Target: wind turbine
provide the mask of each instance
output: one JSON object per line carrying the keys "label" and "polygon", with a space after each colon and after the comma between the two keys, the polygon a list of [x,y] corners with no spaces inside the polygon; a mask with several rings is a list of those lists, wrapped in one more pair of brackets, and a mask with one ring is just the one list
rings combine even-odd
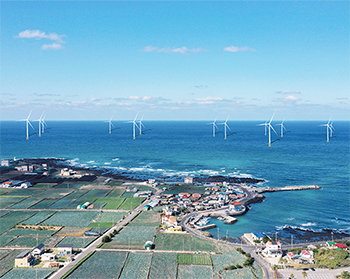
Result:
{"label": "wind turbine", "polygon": [[271,119],[267,124],[268,125],[268,129],[269,141],[268,146],[271,147],[271,129],[275,132],[276,136],[277,134],[272,125],[271,124],[273,118],[275,114],[276,113],[274,113]]}
{"label": "wind turbine", "polygon": [[268,121],[267,123],[268,120],[266,120],[266,122],[262,124],[258,124],[257,126],[265,126],[265,137],[267,134]]}
{"label": "wind turbine", "polygon": [[108,124],[109,122],[109,134],[111,134],[112,128],[113,127],[115,126],[113,125],[112,120],[113,116],[112,116],[109,121]]}
{"label": "wind turbine", "polygon": [[333,127],[332,123],[334,122],[331,122],[332,117],[331,117],[328,122],[327,124],[319,125],[320,126],[326,126],[327,128],[327,142],[329,142],[329,136],[331,136],[332,138]]}
{"label": "wind turbine", "polygon": [[231,130],[227,124],[227,122],[229,117],[229,115],[224,123],[219,123],[224,125],[224,139],[227,139],[226,127],[227,128],[230,130]]}
{"label": "wind turbine", "polygon": [[277,124],[281,126],[281,137],[283,137],[283,131],[286,130],[286,129],[283,124],[285,120],[286,119],[284,119],[281,124]]}
{"label": "wind turbine", "polygon": [[216,124],[217,116],[214,121],[211,123],[206,123],[209,124],[213,125],[213,137],[215,137],[215,129],[217,128],[218,129],[217,125]]}
{"label": "wind turbine", "polygon": [[41,134],[44,133],[44,120],[43,115],[44,117],[44,113],[42,113],[42,114],[38,120],[35,121],[38,121],[38,134],[40,138],[41,136]]}
{"label": "wind turbine", "polygon": [[139,121],[139,130],[140,136],[142,133],[142,127],[145,127],[142,122],[143,117],[143,115]]}
{"label": "wind turbine", "polygon": [[23,119],[19,121],[26,121],[26,138],[28,141],[29,137],[29,124],[34,130],[34,128],[30,122],[29,119],[31,115],[32,111],[31,110],[27,118],[28,119]]}
{"label": "wind turbine", "polygon": [[138,126],[136,122],[136,117],[137,119],[138,114],[137,114],[134,119],[133,121],[129,121],[125,123],[133,123],[133,139],[137,138],[136,137],[135,132],[136,132],[135,125],[138,129]]}

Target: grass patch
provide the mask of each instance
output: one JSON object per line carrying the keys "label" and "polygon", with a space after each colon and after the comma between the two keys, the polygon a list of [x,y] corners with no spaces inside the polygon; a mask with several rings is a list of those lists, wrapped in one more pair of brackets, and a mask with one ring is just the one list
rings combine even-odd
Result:
{"label": "grass patch", "polygon": [[211,258],[209,254],[193,254],[183,253],[179,253],[178,256],[177,260],[179,264],[188,264],[207,265],[212,265],[212,263]]}
{"label": "grass patch", "polygon": [[325,250],[321,249],[319,249],[315,251],[314,256],[316,263],[316,267],[321,268],[336,268],[348,266],[350,265],[350,260],[348,252],[344,250],[329,249]]}
{"label": "grass patch", "polygon": [[95,251],[91,251],[89,254],[82,259],[73,267],[63,276],[62,275],[61,279],[64,279],[68,277],[71,273],[81,265],[91,256],[95,253]]}
{"label": "grass patch", "polygon": [[121,205],[118,209],[127,210],[133,210],[143,202],[146,198],[134,197],[136,198],[127,198]]}
{"label": "grass patch", "polygon": [[106,209],[118,209],[119,206],[124,202],[125,198],[110,198],[106,197],[108,198],[100,198],[96,200],[96,202],[107,203],[103,208]]}

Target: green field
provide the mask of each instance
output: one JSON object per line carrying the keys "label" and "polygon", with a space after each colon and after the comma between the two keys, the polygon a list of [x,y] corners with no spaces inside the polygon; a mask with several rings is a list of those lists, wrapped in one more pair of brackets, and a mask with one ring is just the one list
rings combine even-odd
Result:
{"label": "green field", "polygon": [[67,236],[59,243],[62,244],[70,244],[74,245],[74,248],[84,248],[86,247],[96,239],[96,237],[77,237]]}
{"label": "green field", "polygon": [[154,227],[148,226],[127,226],[121,230],[118,234],[113,237],[111,242],[104,244],[102,248],[127,248],[140,249],[144,249],[144,245],[146,241],[152,241],[156,230]]}
{"label": "green field", "polygon": [[218,273],[220,269],[221,270],[231,265],[238,265],[236,264],[243,265],[246,258],[235,250],[235,249],[227,245],[219,244],[220,251],[223,253],[214,255],[211,256],[215,273]]}
{"label": "green field", "polygon": [[20,202],[15,204],[8,208],[15,209],[26,209],[39,202],[40,202],[41,199],[37,198],[28,197]]}
{"label": "green field", "polygon": [[38,230],[32,229],[14,228],[16,229],[12,229],[6,232],[4,235],[11,236],[38,236],[50,236],[56,233],[56,230]]}
{"label": "green field", "polygon": [[51,188],[57,185],[55,184],[57,183],[38,183],[33,186],[36,188]]}
{"label": "green field", "polygon": [[129,278],[138,279],[146,279],[147,277],[148,272],[152,255],[151,253],[129,253],[129,255],[125,263],[120,279],[131,279]]}
{"label": "green field", "polygon": [[149,275],[149,279],[171,279],[176,278],[177,268],[177,254],[175,253],[165,253],[161,252],[163,253],[153,253],[153,254],[150,271]]}
{"label": "green field", "polygon": [[127,212],[102,212],[102,213],[95,222],[92,222],[87,226],[92,227],[111,227],[117,223],[119,221],[125,216],[127,215]]}
{"label": "green field", "polygon": [[157,227],[161,222],[161,218],[160,213],[152,211],[143,211],[128,225],[131,226],[153,226]]}
{"label": "green field", "polygon": [[127,210],[132,210],[134,209],[142,203],[146,198],[142,198],[136,197],[134,198],[129,198],[125,199],[125,200],[118,209]]}
{"label": "green field", "polygon": [[45,268],[14,268],[11,270],[2,277],[0,278],[5,279],[41,279],[48,278],[49,275],[56,271],[56,269],[54,268],[49,268],[51,269]]}
{"label": "green field", "polygon": [[135,192],[126,192],[126,191],[120,196],[123,198],[132,198],[134,196]]}
{"label": "green field", "polygon": [[4,257],[0,259],[0,277],[14,266],[14,261],[16,256],[17,256],[22,252],[26,250],[19,250],[15,249],[17,250],[8,250],[9,253]]}
{"label": "green field", "polygon": [[160,250],[186,251],[219,251],[217,245],[210,241],[204,240],[189,234],[181,233],[158,233],[156,237],[155,244],[155,249]]}
{"label": "green field", "polygon": [[30,247],[35,248],[38,244],[43,243],[48,247],[52,247],[56,246],[57,243],[62,240],[63,237],[53,236],[41,236],[39,235],[38,237],[34,236],[23,236],[16,238],[15,238],[10,242],[6,244],[6,246],[11,247]]}
{"label": "green field", "polygon": [[51,216],[56,212],[54,211],[42,211],[38,212],[33,216],[29,218],[20,224],[32,225],[36,225],[42,222]]}
{"label": "green field", "polygon": [[14,239],[14,236],[2,236],[4,235],[0,236],[0,247],[2,247],[7,246],[5,245]]}
{"label": "green field", "polygon": [[10,192],[9,192],[5,194],[1,196],[19,196],[26,197],[34,195],[40,193],[44,191],[44,189],[26,188],[28,189],[14,189]]}
{"label": "green field", "polygon": [[58,199],[44,199],[30,207],[32,209],[44,209],[48,208],[54,203],[58,201]]}
{"label": "green field", "polygon": [[73,189],[48,189],[50,190],[46,190],[40,193],[35,195],[34,197],[45,199],[44,198],[56,199],[61,198],[65,196],[73,191]]}
{"label": "green field", "polygon": [[125,189],[123,188],[121,189],[117,188],[113,190],[109,193],[108,194],[106,197],[109,198],[118,198],[122,196],[125,191]]}
{"label": "green field", "polygon": [[43,225],[56,225],[61,226],[82,227],[87,227],[99,214],[99,212],[95,211],[60,211],[56,213],[53,216],[41,223]]}
{"label": "green field", "polygon": [[[178,268],[178,274],[177,279],[213,279],[213,271],[211,266],[201,265],[180,265],[179,263]],[[240,279],[242,278],[240,277],[236,277]]]}
{"label": "green field", "polygon": [[209,254],[193,254],[183,253],[179,253],[178,256],[178,263],[181,264],[187,264],[206,265],[212,265],[212,263],[211,258]]}
{"label": "green field", "polygon": [[80,265],[77,269],[73,271],[73,273],[68,276],[67,279],[71,279],[94,278],[103,279],[118,278],[124,265],[128,252],[119,252],[101,251],[97,251],[90,257]]}
{"label": "green field", "polygon": [[5,215],[0,218],[0,225],[1,223],[0,230],[0,235],[4,233],[6,231],[10,229],[15,225],[29,218],[35,214],[36,212],[16,211],[12,211]]}
{"label": "green field", "polygon": [[106,197],[108,198],[100,198],[95,201],[95,202],[99,202],[108,203],[102,208],[107,209],[118,209],[118,207],[122,204],[125,199],[126,198],[110,198]]}
{"label": "green field", "polygon": [[253,274],[249,268],[239,268],[241,269],[229,270],[225,270],[220,274],[220,278],[225,279],[233,279],[237,278],[244,279],[255,279],[254,275]]}
{"label": "green field", "polygon": [[20,202],[26,198],[23,196],[7,196],[3,195],[1,196],[0,197],[0,208],[4,209],[13,206],[15,204]]}

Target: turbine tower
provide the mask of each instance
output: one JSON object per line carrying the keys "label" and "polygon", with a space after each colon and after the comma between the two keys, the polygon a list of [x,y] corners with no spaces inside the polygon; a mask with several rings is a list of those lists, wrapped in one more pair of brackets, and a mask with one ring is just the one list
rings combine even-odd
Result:
{"label": "turbine tower", "polygon": [[231,130],[227,124],[227,122],[229,117],[229,115],[224,123],[219,123],[224,125],[224,139],[227,139],[227,132],[226,128],[229,128],[227,129]]}
{"label": "turbine tower", "polygon": [[109,133],[110,135],[112,131],[112,127],[114,127],[114,126],[112,122],[112,120],[113,116],[112,116],[109,121],[108,124],[109,122]]}
{"label": "turbine tower", "polygon": [[38,134],[40,138],[41,136],[41,134],[44,133],[44,123],[43,125],[44,120],[43,119],[44,113],[42,113],[42,114],[38,120],[35,121],[38,121]]}
{"label": "turbine tower", "polygon": [[331,122],[332,117],[331,117],[328,122],[327,124],[319,125],[320,126],[326,126],[327,128],[327,142],[329,142],[329,137],[332,137],[333,128],[334,130],[332,123],[334,122]]}
{"label": "turbine tower", "polygon": [[262,124],[258,124],[257,126],[265,126],[265,137],[267,134],[268,121],[267,123],[268,119],[266,122]]}
{"label": "turbine tower", "polygon": [[272,125],[271,124],[273,118],[275,114],[276,113],[274,113],[271,119],[267,125],[268,125],[268,129],[269,141],[268,146],[271,147],[271,129],[277,134]]}
{"label": "turbine tower", "polygon": [[29,124],[34,130],[34,128],[30,122],[29,119],[31,115],[32,111],[31,110],[27,118],[28,119],[23,119],[19,121],[26,121],[26,138],[28,141],[29,137]]}
{"label": "turbine tower", "polygon": [[136,122],[136,117],[137,119],[138,114],[137,114],[134,119],[133,121],[129,121],[125,123],[133,123],[133,139],[137,138],[136,137],[135,133],[136,131],[135,125],[138,129],[138,126]]}
{"label": "turbine tower", "polygon": [[142,132],[142,127],[145,127],[142,122],[143,117],[143,115],[139,121],[139,133],[141,136]]}
{"label": "turbine tower", "polygon": [[215,131],[216,127],[218,129],[217,125],[216,124],[216,120],[218,118],[215,118],[215,120],[211,123],[206,123],[212,125],[213,125],[213,137],[215,137],[215,133],[216,129]]}
{"label": "turbine tower", "polygon": [[284,119],[281,124],[277,124],[281,126],[281,137],[283,137],[283,133],[285,129],[286,131],[286,129],[283,124],[285,120],[286,119]]}

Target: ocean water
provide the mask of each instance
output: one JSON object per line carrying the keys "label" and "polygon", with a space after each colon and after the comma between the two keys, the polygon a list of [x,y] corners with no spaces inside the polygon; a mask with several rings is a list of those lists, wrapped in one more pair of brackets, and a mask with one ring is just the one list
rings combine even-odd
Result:
{"label": "ocean water", "polygon": [[[283,138],[272,133],[273,146],[268,147],[268,137],[264,133],[264,127],[256,125],[265,122],[247,121],[228,121],[231,131],[227,131],[229,135],[225,141],[223,134],[223,125],[219,125],[220,130],[213,138],[212,126],[203,121],[144,121],[145,133],[132,140],[132,124],[114,121],[114,127],[121,127],[108,134],[108,123],[100,121],[47,121],[48,128],[40,138],[36,133],[32,135],[29,140],[25,140],[25,122],[1,121],[1,141],[0,158],[36,158],[53,157],[70,159],[71,163],[91,167],[104,167],[119,171],[127,171],[138,177],[168,176],[174,179],[190,175],[196,176],[202,174],[232,176],[248,176],[267,180],[262,186],[277,187],[291,185],[312,185],[316,182],[323,189],[300,191],[265,193],[266,198],[264,202],[252,205],[247,214],[239,217],[236,224],[226,225],[215,219],[219,229],[210,230],[214,237],[218,235],[236,238],[244,233],[257,231],[272,234],[276,232],[283,235],[283,227],[289,226],[293,228],[307,229],[318,231],[326,228],[350,233],[349,136],[349,121],[334,122],[335,131],[329,143],[326,142],[326,127],[319,127],[324,122],[310,121],[285,121],[287,132]],[[279,132],[278,122],[274,122],[274,128]],[[36,129],[38,123],[32,123]],[[38,132],[32,129],[31,133]]]}

